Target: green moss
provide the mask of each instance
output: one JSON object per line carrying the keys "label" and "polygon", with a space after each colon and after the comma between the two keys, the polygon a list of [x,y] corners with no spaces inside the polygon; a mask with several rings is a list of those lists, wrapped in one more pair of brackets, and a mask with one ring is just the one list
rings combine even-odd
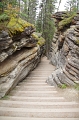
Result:
{"label": "green moss", "polygon": [[1,20],[0,25],[0,31],[8,29],[6,28],[8,27],[6,27],[8,23],[8,21],[4,21],[3,23]]}
{"label": "green moss", "polygon": [[76,44],[79,45],[79,40],[76,40]]}
{"label": "green moss", "polygon": [[79,84],[77,84],[73,87],[75,87],[75,89],[79,91]]}
{"label": "green moss", "polygon": [[23,20],[20,18],[11,17],[11,18],[7,26],[8,29],[11,35],[16,34],[18,32],[23,32],[25,28],[30,26],[35,27],[33,25],[24,20]]}
{"label": "green moss", "polygon": [[7,30],[12,37],[15,33],[16,35],[18,31],[19,33],[24,31],[25,28],[30,26],[34,28],[34,25],[33,25],[26,21],[22,19],[18,16],[17,12],[13,11],[15,10],[9,11],[11,10],[7,10],[2,14],[0,16],[0,31],[5,30]]}
{"label": "green moss", "polygon": [[9,99],[9,96],[7,95],[3,96],[5,97],[0,98],[0,100],[5,100]]}
{"label": "green moss", "polygon": [[34,39],[38,41],[39,39],[39,37],[35,34],[33,32],[32,36]]}
{"label": "green moss", "polygon": [[3,22],[9,20],[11,18],[6,14],[4,13],[0,15],[0,22]]}
{"label": "green moss", "polygon": [[59,85],[57,86],[63,89],[66,89],[67,87],[67,85],[65,84],[61,84],[63,85]]}
{"label": "green moss", "polygon": [[72,14],[74,15],[67,17],[69,18],[64,18],[64,20],[60,21],[58,26],[60,30],[61,29],[62,29],[66,26],[71,23],[73,19],[76,14]]}
{"label": "green moss", "polygon": [[43,46],[45,43],[45,39],[43,37],[39,37],[35,34],[33,34],[31,35],[35,38],[33,39],[36,39],[38,42],[37,41],[38,45]]}
{"label": "green moss", "polygon": [[6,13],[2,13],[1,15],[0,13],[0,31],[5,30],[9,20],[10,20],[10,18]]}
{"label": "green moss", "polygon": [[45,44],[45,39],[42,37],[40,37],[38,41],[38,43],[41,47],[42,46]]}

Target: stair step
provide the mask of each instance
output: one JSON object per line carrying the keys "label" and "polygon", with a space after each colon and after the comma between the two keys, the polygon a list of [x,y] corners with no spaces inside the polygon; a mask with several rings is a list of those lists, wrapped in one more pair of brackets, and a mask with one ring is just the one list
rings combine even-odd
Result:
{"label": "stair step", "polygon": [[[79,102],[76,102],[72,100],[71,96],[68,97],[71,97],[67,99],[63,96],[65,96],[64,89],[63,92],[62,92],[54,86],[49,86],[46,82],[47,79],[50,74],[51,76],[51,74],[55,68],[55,67],[48,63],[50,62],[44,58],[43,57],[42,61],[34,71],[33,71],[21,82],[17,85],[15,89],[11,91],[8,97],[8,99],[4,98],[6,100],[0,100],[0,120],[36,120],[72,120],[79,120]],[[54,84],[55,86],[55,82],[54,80]]]}
{"label": "stair step", "polygon": [[27,102],[21,101],[17,101],[7,100],[9,101],[5,100],[4,101],[0,101],[0,105],[1,103],[0,107],[7,107],[18,108],[16,107],[21,108],[30,108],[33,109],[33,108],[37,109],[35,108],[40,109],[51,109],[56,108],[54,109],[59,108],[78,108],[79,106],[79,104],[75,102]]}
{"label": "stair step", "polygon": [[30,83],[24,82],[22,83],[23,82],[19,83],[19,85],[30,86],[47,86],[47,83]]}
{"label": "stair step", "polygon": [[47,77],[51,74],[39,74],[35,73],[37,74],[30,74],[29,77]]}
{"label": "stair step", "polygon": [[42,117],[47,118],[47,117],[50,118],[60,118],[61,117],[62,118],[67,117],[65,118],[69,117],[67,118],[71,117],[69,118],[75,118],[73,117],[79,118],[79,108],[73,108],[75,109],[69,108],[62,108],[54,109],[56,108],[52,109],[36,109],[22,108],[14,108],[4,107],[0,107],[0,115],[5,116],[13,116],[11,117],[15,116],[16,117],[21,117],[19,116],[24,117],[33,117],[31,118],[36,117],[44,118]]}
{"label": "stair step", "polygon": [[[52,118],[54,119],[50,118],[32,118],[20,117],[10,117],[4,116],[0,116],[0,119],[3,120],[54,120],[52,119],[57,120],[63,120],[63,118]],[[64,120],[79,120],[79,118],[64,118]]]}
{"label": "stair step", "polygon": [[31,79],[35,80],[33,79],[38,80],[42,80],[48,78],[49,74],[48,76],[30,76],[29,74],[29,76],[24,79],[25,80],[30,79],[33,80]]}
{"label": "stair step", "polygon": [[25,91],[23,90],[28,91],[52,91],[57,89],[53,87],[43,87],[45,88],[38,86],[39,87],[34,87],[28,86],[30,87],[26,86],[18,86],[14,89],[17,90]]}
{"label": "stair step", "polygon": [[46,72],[44,73],[53,72],[53,69],[48,70],[44,69],[46,70],[40,69],[42,70],[38,69],[37,71],[37,67],[34,71],[31,72],[37,72],[35,73],[39,72],[40,73],[41,72],[43,73]]}
{"label": "stair step", "polygon": [[18,87],[24,88],[22,87],[28,88],[32,88],[33,91],[34,87],[36,89],[44,89],[49,88],[50,90],[50,87],[53,91],[55,89],[55,87],[53,86],[46,85],[48,86],[43,85],[39,86],[41,85],[35,85],[37,86],[34,85],[30,86],[32,85],[28,85],[20,84],[21,85],[17,84],[19,85],[15,87],[17,88]]}
{"label": "stair step", "polygon": [[57,91],[19,91],[13,90],[10,94],[10,95],[14,95],[17,96],[15,95],[19,96],[17,95],[30,97],[36,96],[34,97],[38,96],[36,97],[40,97],[44,96],[45,97],[49,95],[50,96],[57,96],[57,94],[58,96]]}
{"label": "stair step", "polygon": [[33,94],[35,93],[31,94],[26,93],[28,94],[24,93],[20,94],[22,93],[12,93],[9,95],[14,96],[18,96],[25,97],[23,96],[32,97],[57,97],[57,96],[61,97],[61,95],[57,94],[52,95],[50,94],[35,94],[37,93]]}
{"label": "stair step", "polygon": [[28,77],[23,80],[25,81],[30,80],[41,81],[46,81],[46,78],[42,78],[38,77],[40,78],[32,77],[34,78],[30,77]]}
{"label": "stair step", "polygon": [[17,90],[19,91],[14,90],[11,92],[19,93],[23,93],[27,94],[28,93],[30,94],[33,93],[31,94],[36,93],[40,94],[38,93],[42,94],[49,93],[47,94],[53,93],[57,93],[57,91],[32,91],[34,90],[30,91],[23,91]]}
{"label": "stair step", "polygon": [[[36,74],[34,73],[42,75],[47,75],[52,74],[53,70],[45,71],[41,70],[37,70],[33,72],[34,71],[32,71],[32,75],[33,73]],[[31,74],[31,73],[29,74],[30,76]]]}
{"label": "stair step", "polygon": [[36,68],[36,71],[44,71],[44,69],[48,69],[45,71],[53,71],[53,69],[49,69],[45,68],[45,65],[43,70],[43,66],[42,68]]}
{"label": "stair step", "polygon": [[19,84],[15,87],[20,87],[33,88],[43,88],[43,86],[45,90],[45,88],[48,89],[46,88],[57,89],[53,86],[48,86],[50,85],[44,86],[45,85],[41,86],[37,86],[39,85],[35,86],[35,85],[32,86],[20,85]]}
{"label": "stair step", "polygon": [[46,75],[52,73],[52,70],[48,71],[47,69],[47,71],[45,70],[39,71],[35,70],[30,73],[32,74],[39,74],[39,73],[43,75]]}
{"label": "stair step", "polygon": [[10,93],[11,97],[12,95],[17,96],[21,95],[20,96],[34,97],[49,97],[47,96],[51,97],[60,96],[62,94],[60,94],[56,91],[42,91],[44,92],[40,91],[18,91],[14,90]]}
{"label": "stair step", "polygon": [[[34,109],[20,108],[14,108],[4,107],[0,107],[0,111],[3,111],[4,113],[5,109],[7,111],[11,111],[16,112],[14,111],[21,112],[27,112],[25,113],[32,112],[37,112],[35,113],[42,112],[43,113],[48,112],[46,113],[56,112],[60,113],[63,112],[61,113],[68,112],[77,112],[78,113],[79,112],[79,108],[73,108],[75,109],[70,108],[66,108],[62,109],[63,108],[57,109],[41,109],[41,112],[40,109]],[[8,109],[6,109],[6,108],[7,108]]]}
{"label": "stair step", "polygon": [[13,96],[9,96],[9,99],[15,101],[20,101],[33,102],[55,102],[53,101],[58,102],[67,101],[63,98],[65,97],[23,97]]}
{"label": "stair step", "polygon": [[22,82],[31,83],[36,83],[37,84],[38,83],[43,84],[41,83],[46,83],[45,80],[25,80]]}
{"label": "stair step", "polygon": [[40,94],[36,93],[29,93],[31,94],[27,93],[18,93],[20,92],[16,93],[12,92],[14,93],[10,93],[11,97],[13,95],[14,96],[18,96],[25,97],[23,96],[32,97],[49,97],[47,96],[52,97],[58,97],[56,96],[61,97],[61,94],[57,93],[59,94],[55,93],[51,94],[53,93],[38,93]]}
{"label": "stair step", "polygon": [[48,84],[44,82],[42,83],[31,83],[23,82],[18,83],[21,84],[33,85],[37,84],[38,86],[38,84],[41,85],[46,85]]}
{"label": "stair step", "polygon": [[77,105],[78,107],[79,104],[76,102],[28,102],[18,101],[4,100],[0,100],[0,104],[13,104],[11,103],[18,104],[23,104],[28,105],[26,104],[35,105]]}
{"label": "stair step", "polygon": [[37,81],[35,80],[40,81],[46,81],[47,77],[42,77],[44,78],[38,77],[39,78],[35,77],[27,77],[27,78],[23,80],[25,81],[30,80],[28,81],[33,80],[34,80]]}

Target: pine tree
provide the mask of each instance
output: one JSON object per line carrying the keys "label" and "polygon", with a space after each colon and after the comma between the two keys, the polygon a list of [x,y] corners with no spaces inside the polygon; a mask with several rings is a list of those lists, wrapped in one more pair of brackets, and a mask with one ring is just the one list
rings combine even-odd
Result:
{"label": "pine tree", "polygon": [[37,8],[38,0],[22,0],[24,4],[23,8],[24,8],[22,12],[21,11],[21,16],[29,22],[33,24],[35,24],[36,20],[36,14]]}
{"label": "pine tree", "polygon": [[36,20],[36,14],[37,8],[38,0],[29,0],[28,3],[28,21],[33,24],[35,24]]}
{"label": "pine tree", "polygon": [[43,34],[43,28],[44,16],[45,13],[44,10],[45,12],[44,7],[44,0],[40,3],[39,10],[39,15],[37,17],[36,27],[38,32],[42,32]]}
{"label": "pine tree", "polygon": [[24,19],[28,21],[28,0],[22,0],[21,6],[20,10],[21,8],[20,16]]}
{"label": "pine tree", "polygon": [[0,0],[0,13],[4,12],[5,5],[3,0]]}
{"label": "pine tree", "polygon": [[42,12],[39,12],[39,16],[37,16],[36,25],[37,32],[40,32],[38,33],[42,32],[42,24],[43,26],[42,21],[42,15],[41,17],[42,13],[41,15]]}
{"label": "pine tree", "polygon": [[69,0],[67,1],[65,6],[67,11],[73,11],[77,12],[79,9],[79,0]]}
{"label": "pine tree", "polygon": [[52,14],[55,8],[55,2],[57,1],[53,0],[42,0],[42,2],[40,6],[41,6],[41,10],[39,16],[41,14],[41,18],[39,17],[41,19],[39,20],[43,20],[42,21],[40,25],[40,30],[42,27],[42,32],[44,39],[45,37],[46,43],[46,54],[48,58],[50,50],[51,42],[53,37],[54,29],[54,23],[52,19]]}

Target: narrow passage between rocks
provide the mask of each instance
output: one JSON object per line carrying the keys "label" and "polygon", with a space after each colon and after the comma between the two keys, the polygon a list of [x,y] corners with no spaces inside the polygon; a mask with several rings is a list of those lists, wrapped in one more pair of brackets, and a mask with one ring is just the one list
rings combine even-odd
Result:
{"label": "narrow passage between rocks", "polygon": [[[66,120],[79,120],[79,105],[77,97],[78,97],[76,92],[75,94],[74,92],[76,100],[72,98],[74,97],[69,98],[68,95],[70,94],[70,95],[72,94],[71,91],[66,90],[62,90],[58,88],[53,87],[55,86],[50,86],[45,82],[48,77],[53,71],[56,68],[50,64],[46,57],[43,57],[40,64],[39,64],[37,68],[33,71],[21,82],[17,85],[15,89],[11,91],[9,95],[4,97],[4,99],[1,99],[0,102],[0,120],[54,120],[63,120],[64,117],[65,119]],[[68,93],[69,91],[69,94]]]}

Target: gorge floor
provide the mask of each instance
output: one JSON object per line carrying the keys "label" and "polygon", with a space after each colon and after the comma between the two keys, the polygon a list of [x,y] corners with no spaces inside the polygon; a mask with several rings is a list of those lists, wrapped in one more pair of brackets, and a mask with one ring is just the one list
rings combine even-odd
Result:
{"label": "gorge floor", "polygon": [[15,87],[15,89],[10,92],[10,94],[3,99],[0,100],[0,120],[37,120],[64,120],[62,119],[69,120],[79,120],[79,92],[72,88],[68,88],[64,89],[57,88],[53,86],[50,86],[45,82],[48,77],[53,71],[55,69],[49,62],[46,57],[43,57],[40,64],[39,64],[37,68],[32,71],[26,78]]}

